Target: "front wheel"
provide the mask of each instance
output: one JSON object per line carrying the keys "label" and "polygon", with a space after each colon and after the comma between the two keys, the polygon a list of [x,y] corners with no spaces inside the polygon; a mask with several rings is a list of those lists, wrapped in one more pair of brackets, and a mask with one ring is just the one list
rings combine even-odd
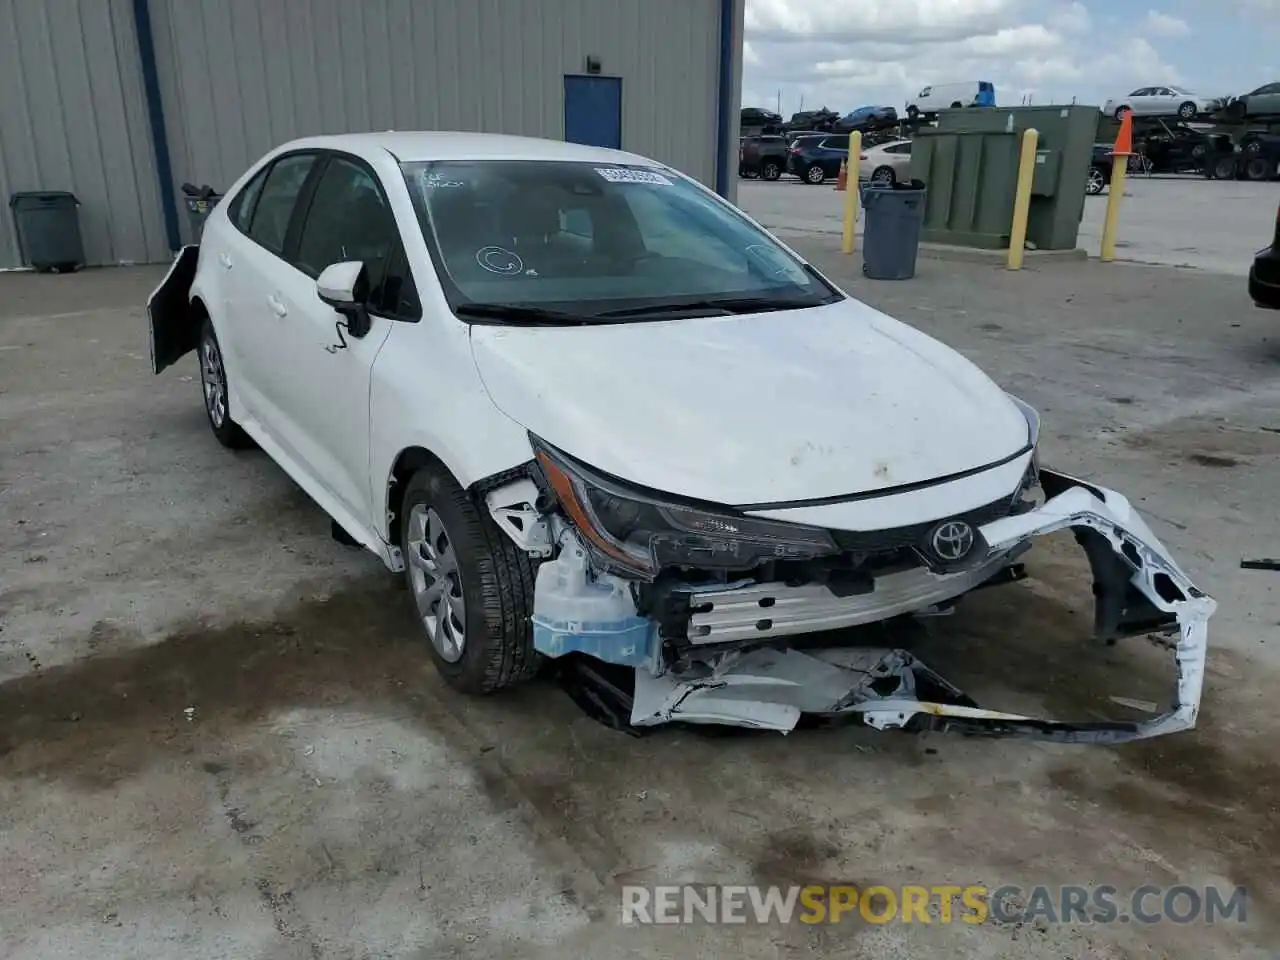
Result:
{"label": "front wheel", "polygon": [[813,164],[806,170],[805,179],[809,184],[818,185],[822,184],[826,180],[826,175],[825,171],[820,164]]}
{"label": "front wheel", "polygon": [[1130,112],[1130,108],[1127,106],[1119,106],[1114,112],[1114,119],[1118,120],[1122,120],[1126,114]]}
{"label": "front wheel", "polygon": [[252,440],[231,417],[228,382],[224,358],[211,321],[207,316],[203,324],[199,348],[201,384],[206,414],[213,433],[220,444],[231,449],[242,449],[252,446]]}
{"label": "front wheel", "polygon": [[408,482],[401,511],[401,541],[406,579],[436,667],[449,685],[464,693],[487,694],[534,677],[541,661],[532,644],[532,621],[535,565],[478,507],[446,469],[437,465],[422,469]]}
{"label": "front wheel", "polygon": [[1103,169],[1093,164],[1089,169],[1086,184],[1086,194],[1089,196],[1095,196],[1101,193],[1106,184],[1106,176]]}
{"label": "front wheel", "polygon": [[908,119],[913,122],[917,121],[920,115],[920,112],[916,106],[909,106],[906,111]]}
{"label": "front wheel", "polygon": [[870,178],[871,182],[888,184],[892,185],[897,180],[893,169],[887,166],[880,166],[875,169]]}
{"label": "front wheel", "polygon": [[1177,112],[1179,118],[1187,121],[1192,120],[1197,116],[1198,110],[1195,102],[1186,102],[1181,104]]}
{"label": "front wheel", "polygon": [[760,176],[762,180],[769,181],[775,181],[780,179],[782,173],[781,168],[776,162],[765,162],[761,170]]}

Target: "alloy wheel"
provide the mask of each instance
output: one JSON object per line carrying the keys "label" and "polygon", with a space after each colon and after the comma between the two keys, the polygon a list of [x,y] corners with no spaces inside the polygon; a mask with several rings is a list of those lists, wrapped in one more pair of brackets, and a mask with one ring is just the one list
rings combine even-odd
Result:
{"label": "alloy wheel", "polygon": [[226,375],[219,348],[215,340],[206,337],[201,347],[201,379],[207,413],[214,427],[221,428],[226,421],[227,413],[227,396]]}
{"label": "alloy wheel", "polygon": [[456,663],[462,658],[466,640],[465,632],[466,612],[460,569],[452,541],[438,513],[426,504],[415,504],[410,513],[406,560],[409,566],[411,587],[420,618],[436,651],[445,662]]}

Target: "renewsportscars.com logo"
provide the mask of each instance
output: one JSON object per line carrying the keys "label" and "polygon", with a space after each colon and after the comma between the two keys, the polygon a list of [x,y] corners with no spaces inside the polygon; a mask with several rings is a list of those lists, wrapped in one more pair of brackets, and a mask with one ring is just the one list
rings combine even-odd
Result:
{"label": "renewsportscars.com logo", "polygon": [[915,923],[932,924],[1032,923],[1105,925],[1119,923],[1243,923],[1247,921],[1247,893],[1244,887],[1231,888],[1145,885],[1123,894],[1113,885],[1034,887],[938,884],[866,887],[827,884],[784,887],[709,885],[623,886],[620,921],[624,924],[752,923],[757,924]]}

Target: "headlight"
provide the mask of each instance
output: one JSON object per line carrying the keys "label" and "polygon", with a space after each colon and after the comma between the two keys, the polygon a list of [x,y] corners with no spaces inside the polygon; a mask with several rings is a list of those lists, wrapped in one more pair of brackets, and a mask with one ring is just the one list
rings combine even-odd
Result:
{"label": "headlight", "polygon": [[744,516],[727,509],[675,502],[641,491],[599,474],[530,435],[535,456],[566,515],[583,536],[596,558],[609,570],[652,580],[662,568],[671,566],[746,570],[770,560],[804,560],[839,552],[830,534],[823,529]]}
{"label": "headlight", "polygon": [[1027,424],[1029,433],[1029,442],[1032,447],[1032,456],[1028,472],[1028,476],[1022,488],[1026,489],[1038,485],[1039,479],[1039,469],[1038,442],[1040,430],[1040,417],[1037,410],[1019,398],[1011,394],[1006,394],[1022,413]]}

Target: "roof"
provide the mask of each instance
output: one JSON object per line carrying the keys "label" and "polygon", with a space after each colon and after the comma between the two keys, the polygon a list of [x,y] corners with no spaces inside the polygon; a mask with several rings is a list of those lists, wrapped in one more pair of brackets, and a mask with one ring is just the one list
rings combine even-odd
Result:
{"label": "roof", "polygon": [[621,163],[654,165],[656,161],[624,151],[589,146],[548,139],[497,134],[456,131],[385,131],[310,137],[283,145],[289,149],[314,148],[342,150],[361,155],[384,149],[401,162],[436,160],[487,159],[538,160]]}

